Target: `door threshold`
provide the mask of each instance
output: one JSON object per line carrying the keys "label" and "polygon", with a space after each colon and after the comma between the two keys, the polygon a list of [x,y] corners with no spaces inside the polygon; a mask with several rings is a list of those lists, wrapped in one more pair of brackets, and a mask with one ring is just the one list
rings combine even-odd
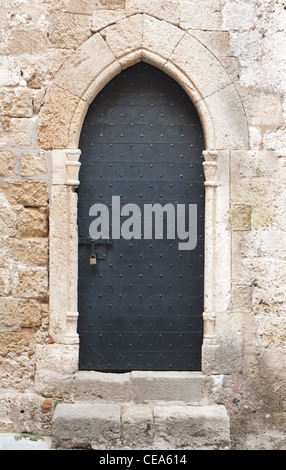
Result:
{"label": "door threshold", "polygon": [[193,404],[199,404],[204,398],[203,393],[207,378],[202,372],[198,371],[191,372],[189,371],[138,371],[126,372],[121,374],[117,373],[90,371],[79,371],[75,373],[74,384],[75,400],[80,401],[98,401],[121,402],[147,403],[154,401],[164,401],[181,402]]}

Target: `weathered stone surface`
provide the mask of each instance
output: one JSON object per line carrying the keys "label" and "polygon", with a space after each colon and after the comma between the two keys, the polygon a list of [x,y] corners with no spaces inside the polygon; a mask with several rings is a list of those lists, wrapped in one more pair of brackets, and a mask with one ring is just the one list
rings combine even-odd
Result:
{"label": "weathered stone surface", "polygon": [[11,120],[9,132],[6,139],[7,142],[11,141],[13,145],[26,146],[31,145],[35,129],[35,120],[32,116],[32,118],[12,118]]}
{"label": "weathered stone surface", "polygon": [[13,326],[17,325],[21,327],[31,328],[33,327],[40,326],[41,322],[41,307],[39,303],[35,301],[31,300],[24,300],[11,297],[7,297],[3,298],[0,297],[0,324],[7,326]]}
{"label": "weathered stone surface", "polygon": [[209,50],[213,53],[216,57],[233,59],[233,55],[231,49],[229,45],[229,36],[227,31],[208,31],[197,29],[195,29],[188,32],[197,39]]}
{"label": "weathered stone surface", "polygon": [[[55,81],[53,82],[79,98],[83,97],[85,92],[91,83],[101,72],[105,68],[112,64],[115,60],[114,56],[100,34],[96,34],[86,41],[75,51],[65,63],[57,75]],[[66,119],[68,123],[70,120]]]}
{"label": "weathered stone surface", "polygon": [[40,368],[36,370],[35,379],[35,391],[43,396],[48,397],[56,397],[59,399],[65,399],[69,400],[73,399],[74,387],[74,380],[73,376],[69,373],[62,373],[49,369],[44,369]]}
{"label": "weathered stone surface", "polygon": [[32,206],[37,207],[42,206],[46,206],[48,201],[47,187],[46,183],[36,182],[22,181],[24,182],[19,181],[17,182],[5,183],[2,188],[3,193],[11,204],[20,204],[24,206]]}
{"label": "weathered stone surface", "polygon": [[234,312],[239,311],[243,311],[245,310],[250,311],[252,307],[252,287],[250,286],[238,285],[234,285],[232,290],[231,309]]}
{"label": "weathered stone surface", "polygon": [[76,13],[84,15],[91,15],[93,11],[97,6],[97,0],[44,0],[44,5],[48,12],[58,10],[71,13]]}
{"label": "weathered stone surface", "polygon": [[61,404],[57,405],[53,418],[53,424],[54,434],[56,441],[56,445],[65,448],[81,448],[88,447],[92,444],[98,448],[109,448],[116,447],[120,439],[120,406],[116,404],[80,404]]}
{"label": "weathered stone surface", "polygon": [[229,419],[223,406],[215,405],[217,406],[199,406],[195,407],[177,406],[158,406],[154,407],[154,421],[155,441],[164,442],[172,448],[207,449],[228,448],[229,442]]}
{"label": "weathered stone surface", "polygon": [[[286,16],[283,3],[278,1],[272,4],[264,2],[256,6],[244,1],[239,4],[230,0],[224,7],[222,12],[224,27],[228,27],[230,34],[230,44],[236,57],[238,57],[242,66],[242,70],[240,76],[240,83],[244,86],[268,91],[285,93],[286,87],[284,78],[286,65],[283,44],[285,41],[285,32]],[[250,28],[246,27],[250,24],[254,26]],[[248,11],[250,15],[245,15]]]}
{"label": "weathered stone surface", "polygon": [[126,2],[126,0],[95,0],[95,6],[98,8],[105,9],[109,9],[111,10],[119,8],[125,8]]}
{"label": "weathered stone surface", "polygon": [[46,12],[42,8],[38,8],[37,2],[27,2],[26,6],[23,1],[22,4],[15,6],[15,8],[11,5],[7,12],[7,26],[12,30],[19,30],[32,31],[39,30],[46,25]]}
{"label": "weathered stone surface", "polygon": [[40,119],[38,140],[38,144],[42,149],[61,148],[66,148],[68,145],[68,140],[70,125],[74,114],[80,100],[69,92],[57,86],[53,86],[45,100],[45,105],[40,115]]}
{"label": "weathered stone surface", "polygon": [[84,448],[90,446],[94,449],[126,449],[130,448],[143,449],[221,449],[228,448],[230,439],[229,430],[229,420],[225,409],[222,405],[206,406],[182,406],[166,405],[158,406],[114,404],[103,403],[101,404],[76,402],[72,404],[58,404],[53,417],[53,434],[57,448]]}
{"label": "weathered stone surface", "polygon": [[3,238],[12,237],[16,235],[17,229],[17,216],[16,214],[10,206],[8,201],[1,189],[0,196],[0,226],[1,238]]}
{"label": "weathered stone surface", "polygon": [[186,403],[198,403],[202,398],[202,393],[204,381],[204,377],[200,373],[192,372],[149,372],[133,371],[131,374],[132,395],[134,402],[146,403],[158,400],[177,401],[182,401]]}
{"label": "weathered stone surface", "polygon": [[12,290],[13,296],[17,297],[30,298],[42,298],[48,296],[48,276],[47,269],[42,267],[37,268],[22,268],[15,272],[13,276],[13,286]]}
{"label": "weathered stone surface", "polygon": [[75,390],[75,399],[82,401],[109,401],[113,402],[130,401],[131,397],[131,388],[130,375],[129,373],[123,374],[106,374],[93,371],[83,372],[85,371],[79,371],[75,376],[74,384]]}
{"label": "weathered stone surface", "polygon": [[35,89],[41,89],[41,87],[47,88],[50,86],[55,75],[69,55],[70,51],[66,49],[49,49],[44,54],[30,55],[25,55],[21,57],[21,68],[22,80],[25,80],[25,84],[30,88]]}
{"label": "weathered stone surface", "polygon": [[107,44],[117,59],[139,49],[142,47],[142,33],[143,15],[135,15],[133,16],[119,21],[114,25],[108,27],[103,30],[102,34]]}
{"label": "weathered stone surface", "polygon": [[14,86],[19,84],[21,77],[19,64],[18,66],[14,57],[7,57],[3,56],[5,57],[0,57],[0,85],[3,86]]}
{"label": "weathered stone surface", "polygon": [[153,441],[153,436],[154,432],[153,427],[153,410],[151,406],[143,405],[126,405],[122,407],[122,445],[128,447],[140,449],[147,447],[152,445]]}
{"label": "weathered stone surface", "polygon": [[[186,413],[177,412],[168,405],[155,416],[155,441],[149,441],[154,430],[153,406],[157,398],[200,401],[201,390],[205,400],[206,382],[174,376],[171,383],[159,374],[151,380],[148,374],[137,372],[114,378],[78,372],[78,356],[76,284],[77,279],[76,200],[75,185],[65,186],[70,176],[66,166],[66,154],[58,165],[45,166],[45,157],[40,149],[77,149],[84,116],[93,98],[117,73],[142,59],[160,68],[175,79],[191,96],[201,116],[208,152],[207,158],[211,160],[217,155],[217,170],[212,181],[207,173],[206,233],[205,296],[203,367],[221,391],[208,394],[208,401],[222,403],[226,400],[232,423],[232,441],[241,442],[240,423],[247,421],[247,429],[243,428],[243,442],[253,448],[283,446],[285,417],[281,411],[285,400],[285,307],[286,213],[285,50],[286,12],[283,1],[217,0],[39,0],[3,0],[0,9],[0,285],[0,386],[0,429],[41,430],[49,433],[52,397],[102,401],[125,400],[121,410],[120,444],[161,448],[218,446],[218,425],[213,413],[214,431],[212,435],[204,420],[193,414],[189,406]],[[37,392],[43,396],[20,397],[17,389],[33,388],[35,371]],[[45,182],[49,182],[51,234],[48,241],[47,213],[48,194]],[[48,243],[50,247],[50,298],[47,289]],[[197,405],[196,411],[203,419],[208,412]],[[193,429],[199,430],[193,441],[189,440]],[[2,393],[5,387],[13,390],[10,395]],[[95,440],[94,448],[107,445]],[[198,437],[206,430],[207,441]],[[43,408],[43,397],[50,400]],[[226,151],[222,158],[219,149]]]}
{"label": "weathered stone surface", "polygon": [[32,90],[19,88],[13,89],[3,88],[0,92],[0,115],[12,117],[31,117],[33,113],[33,102],[32,104],[33,97]]}
{"label": "weathered stone surface", "polygon": [[37,31],[35,30],[31,31],[21,30],[16,30],[11,32],[10,41],[9,39],[6,51],[7,55],[15,56],[19,56],[23,54],[40,54],[46,51],[48,47],[47,34],[41,31]]}
{"label": "weathered stone surface", "polygon": [[0,176],[9,176],[13,174],[15,169],[16,158],[15,157],[12,151],[0,151]]}
{"label": "weathered stone surface", "polygon": [[281,97],[280,95],[272,93],[267,93],[262,91],[258,92],[248,88],[240,88],[240,95],[245,108],[248,121],[251,126],[258,126],[264,129],[271,128],[276,129],[283,125],[283,109]]}
{"label": "weathered stone surface", "polygon": [[52,397],[55,393],[55,384],[53,383],[54,377],[53,373],[59,372],[59,376],[68,374],[69,380],[74,379],[73,374],[78,371],[78,350],[76,345],[69,345],[57,343],[52,340],[54,339],[49,337],[50,341],[45,343],[38,343],[36,350],[36,358],[38,366],[38,372],[41,373],[43,380],[46,380],[46,383],[49,383],[49,387],[53,388]]}
{"label": "weathered stone surface", "polygon": [[219,0],[201,0],[199,3],[195,0],[180,0],[180,26],[184,29],[219,30],[221,29],[221,5]]}
{"label": "weathered stone surface", "polygon": [[11,275],[9,269],[0,268],[0,296],[6,296],[10,294],[11,292]]}
{"label": "weathered stone surface", "polygon": [[162,2],[162,0],[153,0],[151,3],[147,0],[127,0],[126,7],[131,10],[135,11],[137,13],[145,13],[154,17],[165,20],[173,24],[179,24],[180,18],[180,9],[179,0],[166,0]]}
{"label": "weathered stone surface", "polygon": [[256,18],[255,17],[255,5],[251,4],[242,3],[242,4],[231,2],[226,4],[223,11],[224,17],[224,27],[228,30],[241,30],[247,31],[254,27]]}
{"label": "weathered stone surface", "polygon": [[251,230],[251,223],[252,207],[249,205],[232,205],[231,210],[231,229],[234,230],[242,231],[247,230]]}
{"label": "weathered stone surface", "polygon": [[10,255],[12,259],[18,263],[28,266],[34,267],[37,266],[48,266],[48,239],[43,238],[25,239],[18,239],[16,238],[9,241],[10,250]]}
{"label": "weathered stone surface", "polygon": [[122,9],[117,9],[113,10],[97,10],[93,12],[93,16],[91,30],[94,32],[96,32],[112,24],[113,24],[122,19],[125,18],[126,14],[126,10]]}
{"label": "weathered stone surface", "polygon": [[5,356],[10,353],[17,353],[27,349],[34,338],[34,330],[30,329],[19,330],[10,332],[0,333],[0,352],[1,356]]}
{"label": "weathered stone surface", "polygon": [[19,213],[18,224],[18,236],[23,237],[46,237],[48,234],[48,223],[47,212],[46,208],[40,208],[34,207],[32,208],[26,208],[22,209]]}
{"label": "weathered stone surface", "polygon": [[[239,96],[231,84],[206,97],[204,101],[197,102],[200,109],[202,104],[210,108],[212,112],[216,109],[218,111],[215,117],[217,129],[214,138],[215,147],[219,149],[228,148],[234,148],[239,149],[244,148],[248,148],[249,143],[248,134],[248,125]],[[240,119],[235,118],[239,115]]]}
{"label": "weathered stone surface", "polygon": [[49,18],[48,39],[50,44],[54,47],[72,49],[79,47],[82,43],[90,37],[91,33],[91,20],[89,16],[81,14],[77,14],[62,12],[57,10],[57,11],[52,12]]}
{"label": "weathered stone surface", "polygon": [[142,44],[143,48],[150,52],[158,53],[164,57],[168,58],[176,47],[182,38],[184,34],[180,29],[164,21],[160,21],[154,18],[144,14],[143,19],[143,42]]}
{"label": "weathered stone surface", "polygon": [[[183,38],[174,50],[171,56],[171,60],[175,62],[191,78],[203,97],[207,97],[230,84],[230,79],[220,64],[205,47],[189,34],[185,34]],[[208,73],[206,73],[205,64],[208,64]]]}
{"label": "weathered stone surface", "polygon": [[32,176],[32,175],[45,173],[47,172],[46,157],[45,152],[40,152],[42,153],[35,154],[31,154],[23,155],[21,158],[21,169],[20,171],[22,176]]}

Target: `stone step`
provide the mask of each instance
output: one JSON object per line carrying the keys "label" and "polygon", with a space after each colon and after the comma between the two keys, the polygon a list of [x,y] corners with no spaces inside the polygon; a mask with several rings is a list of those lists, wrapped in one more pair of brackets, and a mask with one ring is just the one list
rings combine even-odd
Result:
{"label": "stone step", "polygon": [[230,438],[229,419],[225,407],[221,405],[196,406],[171,404],[137,404],[77,402],[57,404],[53,418],[53,441],[55,449],[82,449],[87,448],[109,450],[132,449],[140,450],[149,449],[180,449],[207,450],[228,449]]}
{"label": "stone step", "polygon": [[74,390],[74,401],[107,402],[121,402],[148,403],[156,401],[161,401],[184,402],[184,404],[201,404],[206,398],[207,393],[212,389],[212,378],[204,376],[201,372],[148,372],[136,371],[128,373],[119,374],[111,373],[103,373],[92,371],[80,371],[75,374],[73,386]]}

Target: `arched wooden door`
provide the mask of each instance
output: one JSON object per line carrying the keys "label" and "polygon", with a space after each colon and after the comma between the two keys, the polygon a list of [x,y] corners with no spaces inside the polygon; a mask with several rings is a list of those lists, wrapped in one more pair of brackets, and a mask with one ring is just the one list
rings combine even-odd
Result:
{"label": "arched wooden door", "polygon": [[202,156],[204,144],[202,127],[196,111],[190,99],[176,82],[159,70],[145,63],[140,63],[119,74],[102,90],[91,105],[85,119],[80,140],[81,160],[78,212],[79,250],[79,310],[78,331],[80,339],[79,369],[120,372],[134,370],[200,370],[203,327],[204,215],[204,186]]}

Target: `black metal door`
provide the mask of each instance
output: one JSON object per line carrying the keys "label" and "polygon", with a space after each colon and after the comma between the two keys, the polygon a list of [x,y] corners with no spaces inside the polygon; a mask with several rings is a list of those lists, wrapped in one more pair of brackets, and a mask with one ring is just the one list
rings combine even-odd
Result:
{"label": "black metal door", "polygon": [[[78,211],[79,241],[79,312],[78,329],[80,340],[80,370],[114,371],[147,370],[201,370],[204,249],[204,188],[202,154],[204,145],[202,128],[196,110],[186,94],[175,81],[152,66],[140,63],[123,72],[112,80],[96,98],[90,107],[83,126],[80,143],[81,162]],[[178,249],[182,239],[175,231],[175,239],[167,234],[168,224],[167,213],[163,213],[163,230],[157,237],[154,231],[154,221],[152,238],[145,236],[143,216],[146,204],[171,205],[177,214],[179,205],[188,209],[190,204],[197,209],[197,247],[190,249]],[[114,200],[121,208],[126,204],[134,204],[141,210],[141,229],[140,238],[133,232],[134,238],[118,237],[118,227],[113,227],[112,213]],[[96,217],[90,215],[90,208],[97,203],[104,204],[109,211],[109,239],[93,241],[90,233],[91,223]],[[121,229],[124,221],[128,221],[128,216],[125,212],[120,218]],[[134,224],[129,226],[131,233],[137,223],[133,219]],[[184,226],[189,227],[187,217]],[[97,227],[102,230],[103,223]]]}

